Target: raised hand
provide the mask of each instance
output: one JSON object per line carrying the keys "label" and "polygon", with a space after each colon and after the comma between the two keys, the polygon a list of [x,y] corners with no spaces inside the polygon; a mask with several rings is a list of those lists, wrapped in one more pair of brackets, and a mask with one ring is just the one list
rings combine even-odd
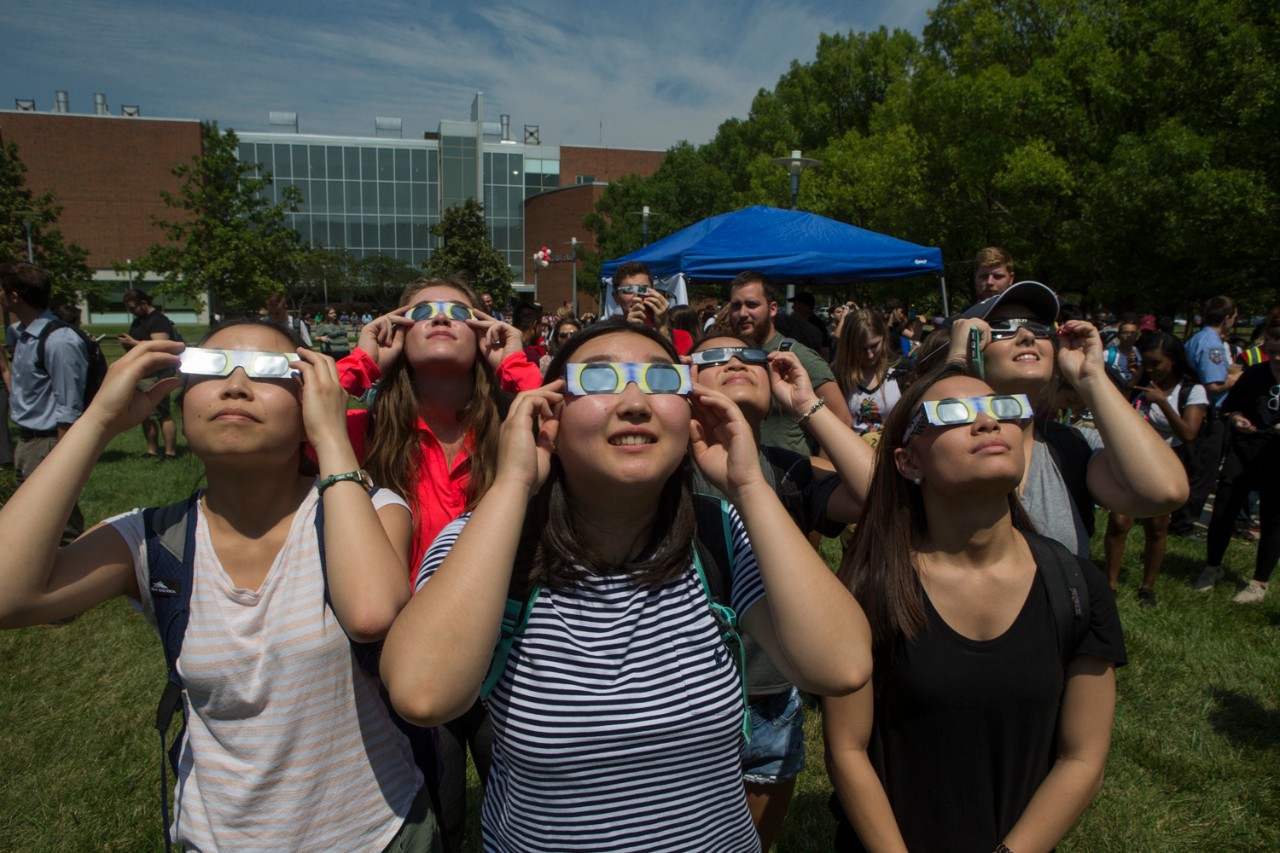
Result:
{"label": "raised hand", "polygon": [[405,315],[413,307],[407,304],[381,316],[362,327],[359,334],[357,346],[373,359],[381,371],[385,372],[392,365],[402,352],[406,330],[413,327],[414,322]]}
{"label": "raised hand", "polygon": [[496,372],[505,359],[517,352],[523,351],[523,343],[520,331],[510,324],[496,319],[478,310],[474,310],[477,319],[467,321],[467,325],[475,331],[480,354],[487,359]]}
{"label": "raised hand", "polygon": [[500,430],[497,469],[497,479],[516,481],[531,497],[549,477],[551,456],[554,451],[559,429],[558,410],[564,399],[564,380],[558,380],[545,386],[519,393],[512,404]]}
{"label": "raised hand", "polygon": [[307,438],[319,454],[332,447],[334,442],[349,442],[346,426],[346,412],[349,396],[339,383],[335,361],[329,356],[301,347],[296,351],[302,360],[292,364],[299,373],[302,389],[302,414]]}
{"label": "raised hand", "polygon": [[1074,387],[1078,387],[1080,383],[1095,379],[1106,379],[1105,371],[1104,350],[1098,330],[1091,323],[1081,320],[1071,320],[1061,326],[1058,332],[1060,344],[1057,356],[1059,368],[1064,378]]}
{"label": "raised hand", "polygon": [[808,373],[794,353],[777,351],[768,355],[770,381],[773,395],[778,404],[789,412],[793,418],[799,417],[810,410],[820,397],[813,389]]}
{"label": "raised hand", "polygon": [[137,389],[138,382],[153,373],[178,366],[179,354],[185,347],[184,343],[167,340],[149,340],[140,342],[110,366],[100,388],[82,418],[97,422],[109,435],[116,435],[140,424],[162,399],[182,384],[179,377],[168,377],[160,380],[145,392]]}
{"label": "raised hand", "polygon": [[758,450],[750,426],[737,406],[725,395],[695,384],[689,398],[693,407],[693,420],[691,424],[691,448],[694,460],[709,481],[732,500],[742,489],[763,479]]}

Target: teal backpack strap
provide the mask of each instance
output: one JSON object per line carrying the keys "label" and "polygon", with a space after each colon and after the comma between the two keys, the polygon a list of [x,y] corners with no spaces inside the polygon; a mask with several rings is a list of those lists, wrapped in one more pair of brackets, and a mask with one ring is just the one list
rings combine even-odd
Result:
{"label": "teal backpack strap", "polygon": [[500,637],[491,660],[489,668],[480,690],[480,699],[487,699],[503,675],[514,639],[524,628],[540,592],[540,586],[534,585],[531,589],[527,600],[511,598],[506,599],[502,621]]}
{"label": "teal backpack strap", "polygon": [[[698,572],[698,581],[703,587],[703,592],[707,598],[707,604],[721,636],[721,641],[735,658],[740,683],[742,687],[742,737],[751,740],[751,712],[746,694],[746,653],[742,647],[742,636],[737,625],[737,613],[733,612],[733,608],[718,601],[712,595],[712,591],[707,583],[707,572],[703,568],[703,559],[694,547],[694,570]],[[728,512],[724,516],[724,544],[731,546],[730,533],[728,533]]]}

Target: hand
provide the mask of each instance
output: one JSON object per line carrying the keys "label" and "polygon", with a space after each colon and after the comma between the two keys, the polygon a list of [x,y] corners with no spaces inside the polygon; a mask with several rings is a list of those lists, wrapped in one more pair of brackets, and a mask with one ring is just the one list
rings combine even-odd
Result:
{"label": "hand", "polygon": [[1169,399],[1168,393],[1153,384],[1146,387],[1139,386],[1137,390],[1141,391],[1150,402],[1153,405],[1159,406],[1163,403],[1167,403]]}
{"label": "hand", "polygon": [[1057,356],[1059,367],[1064,378],[1074,387],[1078,388],[1081,383],[1096,379],[1109,382],[1105,371],[1104,350],[1098,330],[1091,323],[1081,320],[1071,320],[1061,326],[1058,332],[1060,344]]}
{"label": "hand", "polygon": [[691,448],[695,462],[709,481],[732,500],[745,488],[763,479],[758,450],[751,429],[739,408],[725,395],[695,384],[690,396],[693,407],[693,420],[691,426]]}
{"label": "hand", "polygon": [[991,342],[990,325],[983,319],[967,319],[961,318],[954,321],[951,326],[947,362],[968,366],[970,362],[969,357],[969,346],[970,330],[974,328],[978,329],[980,333],[980,348],[984,350]]}
{"label": "hand", "polygon": [[412,306],[405,305],[364,325],[359,333],[357,346],[372,358],[378,366],[380,371],[385,372],[396,361],[403,349],[405,332],[415,324],[406,315]]}
{"label": "hand", "polygon": [[790,412],[793,418],[799,417],[812,408],[819,398],[812,386],[810,377],[795,353],[778,351],[769,354],[769,372],[773,396],[780,406]]}
{"label": "hand", "polygon": [[1248,418],[1241,414],[1235,413],[1230,416],[1230,421],[1232,428],[1241,433],[1248,434],[1259,432],[1257,428]]}
{"label": "hand", "polygon": [[304,428],[308,440],[316,450],[318,456],[334,446],[334,442],[343,443],[349,442],[346,426],[346,410],[349,396],[339,383],[335,360],[330,357],[302,347],[296,350],[302,361],[292,363],[298,372],[301,385],[301,399]]}
{"label": "hand", "polygon": [[99,424],[109,436],[113,436],[139,425],[163,398],[181,385],[181,379],[175,376],[161,379],[145,392],[137,390],[138,382],[151,374],[178,366],[179,354],[185,347],[184,343],[167,340],[152,340],[138,343],[108,369],[102,385],[82,418]]}
{"label": "hand", "polygon": [[485,357],[496,372],[507,357],[523,350],[523,343],[520,331],[506,322],[498,320],[487,314],[475,309],[476,319],[467,321],[467,325],[475,331],[480,354]]}
{"label": "hand", "polygon": [[126,351],[138,345],[139,341],[126,333],[117,334],[117,340]]}
{"label": "hand", "polygon": [[558,380],[547,385],[518,394],[511,406],[500,430],[497,466],[497,479],[515,481],[532,497],[549,477],[551,456],[554,452],[559,428],[558,411],[564,400],[564,380]]}

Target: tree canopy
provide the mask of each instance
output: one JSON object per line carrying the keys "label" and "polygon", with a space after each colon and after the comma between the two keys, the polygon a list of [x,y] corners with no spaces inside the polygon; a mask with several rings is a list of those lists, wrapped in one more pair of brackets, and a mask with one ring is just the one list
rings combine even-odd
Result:
{"label": "tree canopy", "polygon": [[12,141],[0,143],[0,260],[28,260],[28,227],[30,231],[31,260],[50,275],[53,283],[51,305],[74,304],[82,297],[94,300],[103,296],[105,284],[95,281],[85,262],[88,253],[76,244],[65,240],[57,224],[62,209],[51,192],[36,194],[26,184],[27,166],[21,161],[17,144]]}
{"label": "tree canopy", "polygon": [[440,241],[423,266],[429,276],[440,278],[450,278],[460,274],[478,292],[489,293],[497,304],[505,304],[513,298],[512,272],[503,255],[491,243],[481,204],[471,197],[463,203],[444,210],[439,222],[430,227],[430,233]]}
{"label": "tree canopy", "polygon": [[241,162],[237,157],[238,141],[234,131],[220,132],[215,122],[202,124],[202,152],[189,164],[178,165],[172,172],[183,182],[178,193],[161,192],[166,206],[176,214],[172,219],[155,219],[167,242],[154,244],[143,258],[133,261],[133,270],[151,270],[165,275],[163,283],[156,287],[156,292],[200,302],[207,291],[218,310],[228,313],[250,312],[259,308],[271,293],[289,289],[297,280],[304,263],[297,234],[289,228],[287,215],[296,210],[299,198],[296,188],[286,188],[284,201],[272,204],[266,192],[273,182],[270,175],[257,176],[259,164]]}
{"label": "tree canopy", "polygon": [[652,178],[628,178],[610,185],[587,221],[606,259],[640,247],[638,210],[651,206],[650,240],[658,239],[701,219],[749,204],[788,204],[787,174],[771,161],[798,147],[823,165],[803,175],[800,208],[922,244],[941,247],[958,297],[969,298],[970,260],[983,245],[1002,245],[1017,258],[1019,277],[1034,277],[1092,304],[1174,313],[1222,291],[1260,303],[1273,299],[1280,221],[1280,151],[1273,139],[1280,122],[1280,5],[1244,0],[940,0],[920,38],[903,31],[822,35],[811,63],[794,62],[772,90],[760,90],[746,119],[728,119],[706,146],[676,145]]}

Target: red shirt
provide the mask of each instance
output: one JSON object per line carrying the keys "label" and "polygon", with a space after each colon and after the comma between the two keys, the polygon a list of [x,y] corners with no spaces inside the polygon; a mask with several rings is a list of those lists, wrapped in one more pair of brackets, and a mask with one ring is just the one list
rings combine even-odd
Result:
{"label": "red shirt", "polygon": [[[415,479],[415,494],[402,496],[415,508],[414,532],[409,569],[411,586],[415,584],[422,557],[440,530],[464,511],[470,472],[472,437],[468,437],[450,465],[447,461],[444,449],[427,424],[419,417],[417,425],[422,451],[422,467]],[[352,396],[362,396],[381,375],[376,362],[361,349],[357,348],[337,363],[340,383]],[[522,351],[506,357],[497,371],[499,387],[513,393],[541,386],[542,378],[536,366],[530,363]],[[353,410],[347,413],[349,437],[358,460],[363,464],[369,424],[369,411]]]}

